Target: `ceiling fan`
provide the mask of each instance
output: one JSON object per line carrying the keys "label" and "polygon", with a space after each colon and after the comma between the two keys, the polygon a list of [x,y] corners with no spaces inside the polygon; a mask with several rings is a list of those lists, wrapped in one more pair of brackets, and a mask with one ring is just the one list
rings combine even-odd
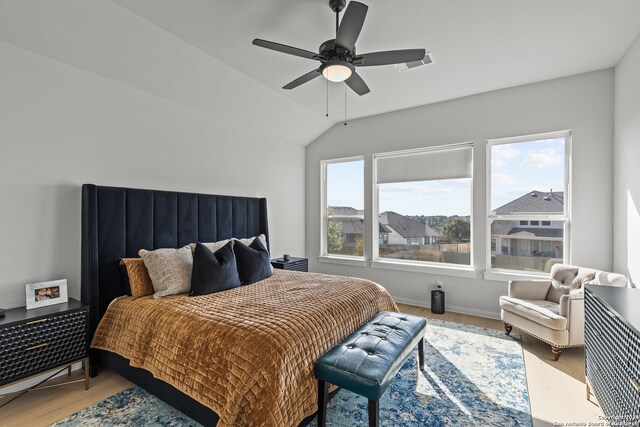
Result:
{"label": "ceiling fan", "polygon": [[339,14],[346,5],[346,0],[329,0],[329,6],[336,14],[336,38],[326,41],[320,45],[318,53],[282,44],[260,39],[253,39],[254,45],[305,58],[320,61],[320,67],[301,76],[284,86],[283,89],[292,89],[310,81],[322,74],[327,80],[335,82],[344,82],[355,92],[359,95],[363,95],[371,91],[368,86],[356,71],[356,67],[387,65],[423,60],[425,53],[425,49],[409,49],[357,54],[355,44],[360,33],[369,7],[357,1],[351,1],[345,11],[342,21],[339,21]]}

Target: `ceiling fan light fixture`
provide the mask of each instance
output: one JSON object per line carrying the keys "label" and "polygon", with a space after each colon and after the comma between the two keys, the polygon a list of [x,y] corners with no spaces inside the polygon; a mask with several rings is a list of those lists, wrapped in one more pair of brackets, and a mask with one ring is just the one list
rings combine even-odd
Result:
{"label": "ceiling fan light fixture", "polygon": [[353,65],[347,62],[343,61],[330,61],[324,64],[323,63],[322,72],[323,76],[328,80],[334,82],[342,82],[348,79],[352,75],[353,71]]}

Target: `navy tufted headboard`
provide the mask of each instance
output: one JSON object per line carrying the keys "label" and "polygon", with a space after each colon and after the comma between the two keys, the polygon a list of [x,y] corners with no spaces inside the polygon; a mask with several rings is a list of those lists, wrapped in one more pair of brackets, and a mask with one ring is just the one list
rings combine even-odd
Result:
{"label": "navy tufted headboard", "polygon": [[269,241],[266,198],[225,196],[98,186],[86,183],[82,188],[82,258],[81,287],[82,301],[90,306],[90,340],[109,303],[115,298],[128,293],[129,289],[118,264],[120,259],[126,257],[138,257],[139,249],[178,248],[193,242],[211,242],[235,237],[244,238],[265,234],[268,245]]}

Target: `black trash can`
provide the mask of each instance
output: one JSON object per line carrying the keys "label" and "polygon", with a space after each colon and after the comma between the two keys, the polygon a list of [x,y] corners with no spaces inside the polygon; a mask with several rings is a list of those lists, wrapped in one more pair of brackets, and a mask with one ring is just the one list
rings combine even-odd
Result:
{"label": "black trash can", "polygon": [[432,313],[437,314],[445,314],[445,292],[441,290],[433,290],[431,293],[431,309]]}

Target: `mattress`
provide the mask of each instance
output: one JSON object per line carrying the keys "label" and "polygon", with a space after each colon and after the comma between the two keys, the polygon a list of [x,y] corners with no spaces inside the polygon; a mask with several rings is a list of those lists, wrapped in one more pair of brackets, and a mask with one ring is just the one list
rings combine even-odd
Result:
{"label": "mattress", "polygon": [[315,360],[380,311],[397,311],[396,305],[383,287],[365,279],[281,270],[276,269],[272,277],[254,284],[195,298],[180,294],[160,299],[123,297],[117,299],[109,306],[94,335],[92,347],[113,352],[128,359],[131,366],[150,371],[154,377],[171,385],[216,412],[220,418],[218,426],[295,426],[317,410],[317,385],[313,373]]}

